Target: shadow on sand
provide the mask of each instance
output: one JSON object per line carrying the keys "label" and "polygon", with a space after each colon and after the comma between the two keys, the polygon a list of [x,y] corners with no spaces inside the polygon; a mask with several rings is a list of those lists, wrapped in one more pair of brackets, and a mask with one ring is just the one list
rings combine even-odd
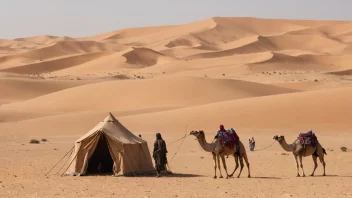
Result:
{"label": "shadow on sand", "polygon": [[351,175],[325,175],[327,176],[320,175],[317,175],[313,176],[307,176],[310,177],[352,177]]}
{"label": "shadow on sand", "polygon": [[[115,177],[124,177],[128,178],[139,177],[156,177],[156,173],[151,173],[153,174],[144,174],[126,175],[122,175],[114,176],[110,174],[97,174],[81,175],[84,177],[108,177],[106,176]],[[202,175],[192,174],[174,173],[166,173],[162,174],[162,177],[177,177],[184,178],[201,177],[205,177]]]}
{"label": "shadow on sand", "polygon": [[281,179],[283,178],[275,177],[252,177],[248,179],[254,178],[252,179]]}
{"label": "shadow on sand", "polygon": [[[200,177],[206,177],[202,175],[192,174],[176,173],[168,173],[164,174],[166,173],[162,174],[162,177],[172,177],[170,178],[174,177],[185,178]],[[156,177],[156,175],[148,175],[146,176],[141,176],[144,177]]]}

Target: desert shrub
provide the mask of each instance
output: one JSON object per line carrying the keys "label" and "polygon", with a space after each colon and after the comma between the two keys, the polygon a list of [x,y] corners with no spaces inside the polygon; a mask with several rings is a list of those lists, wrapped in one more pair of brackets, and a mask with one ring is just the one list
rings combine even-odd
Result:
{"label": "desert shrub", "polygon": [[33,139],[31,141],[30,139],[30,144],[39,144],[41,142],[39,140]]}
{"label": "desert shrub", "polygon": [[347,147],[343,146],[339,148],[341,149],[342,152],[347,152]]}
{"label": "desert shrub", "polygon": [[43,142],[47,142],[47,139],[43,138],[40,140]]}

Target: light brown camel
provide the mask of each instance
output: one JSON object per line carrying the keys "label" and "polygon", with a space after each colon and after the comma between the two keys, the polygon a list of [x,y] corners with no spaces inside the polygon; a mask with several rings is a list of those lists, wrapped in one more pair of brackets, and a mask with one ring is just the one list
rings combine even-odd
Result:
{"label": "light brown camel", "polygon": [[[227,175],[226,179],[227,178],[232,177],[235,172],[239,166],[238,161],[238,157],[240,160],[241,167],[238,175],[238,177],[240,177],[242,170],[244,166],[243,159],[243,157],[245,161],[247,166],[248,172],[248,177],[252,177],[250,175],[250,169],[248,159],[245,148],[241,141],[239,141],[239,154],[238,156],[238,151],[236,145],[235,147],[231,149],[227,147],[223,147],[218,139],[216,139],[211,143],[207,143],[205,136],[204,131],[200,130],[201,131],[192,131],[191,130],[190,135],[194,135],[197,139],[201,147],[207,152],[211,152],[213,156],[214,164],[214,169],[215,173],[214,178],[217,178],[216,174],[216,170],[217,166],[216,161],[217,161],[220,174],[220,178],[223,178],[221,171],[220,162],[220,157],[222,160],[223,166]],[[229,175],[227,171],[226,161],[225,160],[225,156],[231,156],[229,155],[235,156],[236,166],[233,172]]]}
{"label": "light brown camel", "polygon": [[302,162],[302,157],[306,157],[312,155],[313,160],[315,165],[314,164],[314,169],[311,175],[309,176],[314,176],[315,171],[318,166],[317,162],[317,158],[318,156],[320,161],[323,165],[324,171],[323,176],[325,176],[325,167],[324,154],[327,154],[326,153],[325,149],[321,146],[319,142],[317,144],[314,148],[311,144],[306,145],[302,145],[299,140],[300,139],[296,139],[292,144],[287,144],[287,143],[284,136],[279,136],[275,135],[273,139],[277,140],[283,149],[288,152],[292,152],[294,156],[296,162],[297,168],[297,177],[300,177],[299,168],[299,166],[297,158],[299,158],[301,168],[303,173],[303,177],[305,177],[305,175]]}

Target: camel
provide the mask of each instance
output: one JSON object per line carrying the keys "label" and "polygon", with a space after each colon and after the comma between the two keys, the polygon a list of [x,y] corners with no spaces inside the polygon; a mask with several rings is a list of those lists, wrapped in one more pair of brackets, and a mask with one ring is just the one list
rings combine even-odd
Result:
{"label": "camel", "polygon": [[[201,147],[207,152],[211,152],[213,156],[214,164],[214,168],[215,174],[213,178],[217,178],[216,172],[217,166],[216,161],[217,161],[220,174],[219,178],[223,178],[220,165],[220,157],[222,160],[223,166],[227,175],[226,179],[233,176],[233,175],[239,166],[238,161],[239,157],[240,161],[241,166],[240,171],[237,177],[239,178],[241,174],[242,170],[244,166],[243,159],[243,157],[245,161],[247,166],[248,172],[248,176],[250,179],[250,169],[248,159],[245,148],[241,141],[239,141],[239,154],[238,156],[238,151],[236,145],[235,147],[231,149],[227,147],[223,147],[218,139],[216,139],[211,143],[207,143],[205,136],[204,131],[200,130],[201,131],[192,131],[191,130],[190,135],[194,135],[197,139]],[[236,165],[236,166],[233,172],[229,176],[227,169],[225,158],[225,156],[228,156],[233,155],[235,159]]]}
{"label": "camel", "polygon": [[325,149],[321,146],[319,142],[317,143],[316,148],[309,144],[307,145],[302,145],[299,140],[300,139],[296,139],[292,144],[287,144],[284,136],[277,136],[277,135],[272,138],[279,142],[280,145],[285,151],[294,153],[293,154],[296,162],[297,170],[297,177],[300,177],[298,160],[297,159],[299,156],[300,166],[301,168],[303,173],[303,177],[305,177],[305,175],[302,162],[302,157],[306,157],[312,155],[312,156],[314,163],[314,169],[311,175],[309,176],[314,176],[315,171],[318,166],[317,162],[317,158],[318,156],[320,161],[323,165],[324,171],[323,176],[326,176],[325,171],[325,167],[324,154],[327,154],[326,153]]}

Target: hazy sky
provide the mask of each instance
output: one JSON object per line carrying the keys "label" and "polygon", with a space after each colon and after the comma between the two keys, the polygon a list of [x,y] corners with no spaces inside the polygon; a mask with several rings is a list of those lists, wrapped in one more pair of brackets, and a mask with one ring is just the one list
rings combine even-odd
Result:
{"label": "hazy sky", "polygon": [[89,36],[119,29],[131,27],[163,25],[172,24],[181,24],[209,18],[215,16],[246,16],[264,18],[312,19],[345,20],[352,20],[352,0],[0,0],[0,38],[15,38],[39,35],[51,35],[77,37],[84,36]]}

